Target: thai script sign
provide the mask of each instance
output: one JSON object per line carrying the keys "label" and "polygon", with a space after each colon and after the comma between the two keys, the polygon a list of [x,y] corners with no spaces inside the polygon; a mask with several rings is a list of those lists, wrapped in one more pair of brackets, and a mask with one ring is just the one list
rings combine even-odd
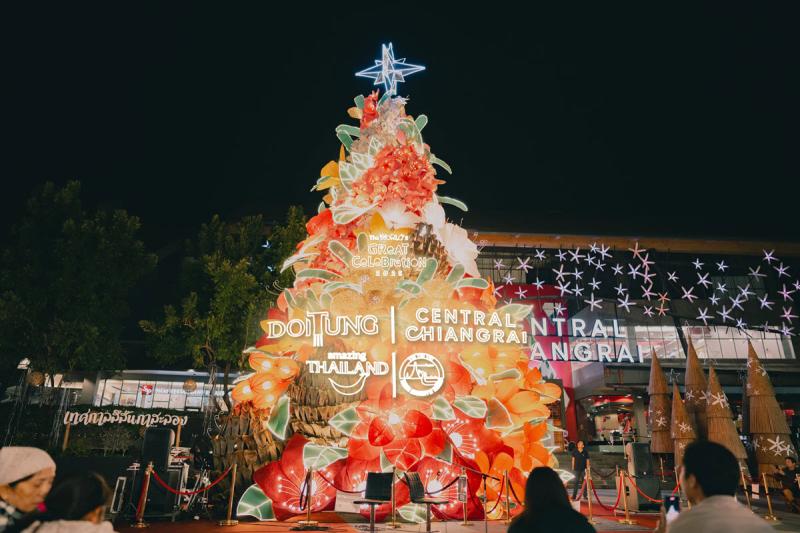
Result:
{"label": "thai script sign", "polygon": [[64,424],[76,425],[93,425],[102,426],[108,424],[129,424],[149,427],[154,426],[171,426],[186,425],[188,421],[188,416],[184,416],[160,412],[148,413],[139,413],[128,410],[115,409],[111,411],[94,411],[90,410],[81,412],[67,411],[64,416],[63,420]]}

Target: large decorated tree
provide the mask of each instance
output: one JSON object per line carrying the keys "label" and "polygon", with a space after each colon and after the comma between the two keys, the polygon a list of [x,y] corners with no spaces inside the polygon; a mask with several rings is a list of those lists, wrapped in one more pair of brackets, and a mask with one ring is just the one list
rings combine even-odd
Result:
{"label": "large decorated tree", "polygon": [[[246,411],[258,432],[267,431],[285,447],[282,456],[258,469],[253,476],[280,520],[302,512],[300,494],[308,469],[313,471],[310,509],[317,511],[333,508],[337,491],[363,491],[367,472],[396,470],[419,472],[427,491],[449,498],[452,503],[432,509],[439,517],[459,518],[462,514],[452,482],[465,466],[469,473],[468,513],[476,519],[484,514],[479,498],[484,493],[479,471],[499,478],[508,475],[515,500],[524,501],[525,478],[535,465],[558,466],[545,443],[551,430],[548,405],[561,397],[560,387],[547,382],[529,359],[521,323],[531,308],[517,304],[497,305],[491,283],[481,278],[476,263],[478,250],[464,229],[448,221],[445,205],[466,209],[462,202],[440,195],[440,169],[450,172],[449,166],[434,155],[421,136],[428,117],[407,115],[405,98],[375,92],[355,99],[356,106],[348,112],[358,123],[336,128],[342,147],[338,160],[326,163],[313,189],[324,193],[317,214],[307,224],[308,235],[282,267],[295,271],[295,283],[282,293],[262,324],[265,335],[247,352],[253,372],[234,387],[235,415]],[[395,493],[402,517],[419,519],[421,510],[408,502],[408,491],[398,482]],[[500,482],[490,480],[485,493],[491,508],[503,490]],[[378,517],[388,514],[389,505],[378,507]]]}
{"label": "large decorated tree", "polygon": [[708,386],[706,378],[698,356],[691,340],[691,338],[687,338],[688,345],[685,374],[685,395],[684,402],[687,412],[692,420],[700,438],[706,438],[707,434],[706,407],[707,405],[706,399]]}
{"label": "large decorated tree", "polygon": [[734,423],[728,399],[722,388],[715,370],[712,366],[709,370],[709,383],[707,397],[707,408],[708,440],[724,445],[741,461],[746,460],[747,455]]}
{"label": "large decorated tree", "polygon": [[649,419],[651,427],[651,452],[658,454],[668,454],[673,453],[673,443],[670,430],[671,414],[669,391],[667,381],[657,356],[653,353],[650,371],[650,376],[648,388],[649,400]]}
{"label": "large decorated tree", "polygon": [[769,377],[766,370],[761,363],[752,344],[748,343],[747,380],[746,390],[749,406],[749,427],[757,461],[759,465],[759,474],[766,472],[770,478],[774,465],[782,465],[786,456],[796,456],[785,415],[778,403]]}
{"label": "large decorated tree", "polygon": [[697,435],[691,418],[682,399],[678,388],[677,383],[673,383],[672,407],[671,411],[671,432],[674,443],[674,463],[677,469],[682,463],[682,458],[687,445],[697,439]]}

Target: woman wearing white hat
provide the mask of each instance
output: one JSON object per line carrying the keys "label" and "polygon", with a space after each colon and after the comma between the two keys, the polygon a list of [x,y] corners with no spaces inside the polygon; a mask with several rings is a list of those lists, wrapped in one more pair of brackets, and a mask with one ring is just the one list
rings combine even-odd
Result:
{"label": "woman wearing white hat", "polygon": [[56,465],[52,458],[44,451],[37,448],[11,446],[0,448],[0,533],[19,519],[25,514],[36,510],[50,491],[55,475]]}

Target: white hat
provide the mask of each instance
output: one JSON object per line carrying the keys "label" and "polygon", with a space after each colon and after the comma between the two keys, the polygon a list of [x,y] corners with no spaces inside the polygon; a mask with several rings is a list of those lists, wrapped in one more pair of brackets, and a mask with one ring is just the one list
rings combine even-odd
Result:
{"label": "white hat", "polygon": [[0,448],[0,485],[6,485],[25,478],[47,468],[55,468],[55,463],[48,453],[40,449],[32,447],[26,447],[10,446]]}

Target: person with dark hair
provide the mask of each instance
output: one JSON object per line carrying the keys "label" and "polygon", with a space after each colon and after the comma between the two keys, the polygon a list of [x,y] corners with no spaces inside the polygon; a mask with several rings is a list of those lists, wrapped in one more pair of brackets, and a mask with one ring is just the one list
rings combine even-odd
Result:
{"label": "person with dark hair", "polygon": [[665,512],[662,506],[661,519],[656,532],[681,533],[699,532],[708,533],[766,533],[774,531],[770,525],[736,500],[736,492],[740,477],[739,465],[737,459],[725,446],[709,441],[696,441],[686,446],[680,478],[681,484],[688,499],[692,505],[691,509],[682,511],[674,521],[667,525]]}
{"label": "person with dark hair", "polygon": [[508,533],[549,533],[555,531],[562,533],[591,533],[596,531],[583,515],[572,508],[566,489],[559,475],[552,469],[548,467],[537,467],[532,470],[527,480],[525,498],[525,510],[515,518],[509,527]]}
{"label": "person with dark hair", "polygon": [[[572,457],[572,469],[575,475],[573,492],[572,496],[572,500],[583,499],[583,485],[585,478],[586,470],[590,465],[589,451],[585,449],[585,445],[582,440],[578,440],[575,446],[571,453]],[[587,498],[589,496],[588,486],[586,489]],[[578,494],[580,490],[580,495]]]}
{"label": "person with dark hair", "polygon": [[37,448],[9,446],[0,448],[0,533],[10,528],[27,513],[35,511],[42,503],[51,488],[55,474],[56,466],[51,457],[44,451]]}
{"label": "person with dark hair", "polygon": [[793,457],[785,457],[785,467],[779,467],[776,465],[776,471],[774,476],[781,484],[782,492],[791,511],[796,513],[800,512],[800,485],[798,485],[798,476],[800,476],[800,470],[796,461]]}
{"label": "person with dark hair", "polygon": [[48,495],[45,500],[45,512],[26,518],[30,525],[22,529],[23,533],[115,533],[110,522],[105,521],[105,510],[112,492],[102,477],[95,473],[87,473],[67,478],[56,486]]}

